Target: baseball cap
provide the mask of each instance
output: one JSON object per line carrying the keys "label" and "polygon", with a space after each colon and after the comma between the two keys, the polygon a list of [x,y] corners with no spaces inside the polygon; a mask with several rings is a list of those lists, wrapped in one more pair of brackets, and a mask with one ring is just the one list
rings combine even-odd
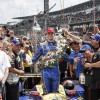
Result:
{"label": "baseball cap", "polygon": [[96,40],[99,41],[100,41],[100,35],[98,34],[91,36],[91,38]]}
{"label": "baseball cap", "polygon": [[91,49],[92,48],[88,45],[83,45],[80,49],[79,53],[80,52],[81,53],[86,51],[87,50]]}
{"label": "baseball cap", "polygon": [[13,43],[16,45],[20,45],[20,43],[17,39],[13,39],[12,42]]}
{"label": "baseball cap", "polygon": [[50,27],[51,28],[47,28],[47,33],[55,33],[55,32],[54,28]]}

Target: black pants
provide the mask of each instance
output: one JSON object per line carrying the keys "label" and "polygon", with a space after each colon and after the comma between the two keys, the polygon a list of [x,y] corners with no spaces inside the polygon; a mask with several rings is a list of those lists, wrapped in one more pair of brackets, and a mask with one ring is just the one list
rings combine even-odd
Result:
{"label": "black pants", "polygon": [[25,67],[24,70],[25,73],[31,73],[31,68],[29,67]]}
{"label": "black pants", "polygon": [[99,100],[100,98],[100,89],[92,89],[91,98],[91,100]]}
{"label": "black pants", "polygon": [[19,82],[14,84],[10,84],[6,82],[6,100],[19,100]]}
{"label": "black pants", "polygon": [[60,76],[60,83],[62,83],[64,81],[65,73],[61,73]]}
{"label": "black pants", "polygon": [[[25,83],[24,86],[25,90],[27,87],[28,89],[32,89],[33,87],[32,78],[28,78]],[[29,67],[25,67],[24,71],[26,72],[24,73],[31,73],[31,68]]]}
{"label": "black pants", "polygon": [[93,89],[93,88],[89,86],[86,86],[84,87],[85,91],[85,100],[99,100],[100,98],[100,89]]}

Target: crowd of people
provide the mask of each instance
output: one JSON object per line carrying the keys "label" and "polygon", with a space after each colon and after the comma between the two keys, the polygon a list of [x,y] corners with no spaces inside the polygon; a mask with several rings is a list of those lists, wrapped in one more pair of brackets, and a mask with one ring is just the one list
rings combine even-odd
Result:
{"label": "crowd of people", "polygon": [[[31,69],[32,65],[36,64],[36,63],[42,55],[44,57],[43,62],[45,62],[49,61],[53,59],[57,59],[57,57],[63,53],[60,52],[64,52],[64,54],[59,61],[54,61],[54,63],[53,64],[49,63],[45,68],[44,66],[41,70],[42,74],[42,83],[45,85],[46,89],[46,93],[53,93],[58,92],[58,87],[61,82],[62,85],[62,80],[60,79],[65,77],[64,76],[66,71],[68,72],[66,76],[79,81],[80,73],[84,70],[82,69],[86,69],[87,72],[91,71],[89,75],[91,75],[92,79],[91,81],[93,81],[88,86],[84,86],[85,92],[85,100],[96,100],[100,99],[100,72],[99,74],[100,68],[100,31],[98,27],[94,26],[95,27],[95,31],[90,33],[91,32],[87,32],[85,26],[83,29],[83,36],[74,36],[76,35],[70,33],[67,28],[63,28],[62,31],[63,35],[66,40],[67,48],[62,51],[58,52],[60,48],[58,48],[59,46],[59,41],[56,41],[55,36],[55,32],[54,28],[47,28],[46,32],[45,33],[45,40],[41,43],[39,43],[36,52],[32,53],[32,45],[30,39],[29,39],[25,36],[15,36],[14,31],[10,30],[5,27],[1,26],[0,29],[0,93],[2,98],[8,100],[19,100],[19,76],[24,75],[26,74],[24,73],[32,73]],[[32,88],[32,80],[28,78],[28,88]],[[5,95],[3,94],[4,88],[5,86]],[[40,63],[42,63],[41,60]],[[60,67],[60,71],[59,68],[59,66]],[[64,68],[64,70],[61,69]],[[65,66],[63,67],[60,66]]]}
{"label": "crowd of people", "polygon": [[[52,16],[49,18],[48,19],[48,23],[52,25],[54,24],[55,25],[59,25],[64,22],[67,23],[77,23],[75,22],[79,23],[78,22],[80,23],[81,22],[94,20],[94,16],[93,18],[94,14],[94,10],[90,10],[89,13],[86,9],[86,11],[82,11],[71,13],[64,15],[64,14],[61,16],[62,15],[58,16],[54,16],[56,17]],[[95,12],[96,12],[95,15],[96,19],[99,19],[100,17],[100,13],[99,15],[100,11],[100,10],[96,9]],[[87,12],[88,12],[88,13],[87,14]]]}
{"label": "crowd of people", "polygon": [[[81,38],[72,34],[69,33],[67,29],[65,29],[63,30],[66,37],[70,36],[70,40],[69,38],[67,38],[70,43],[69,42],[70,48],[74,49],[73,50],[70,55],[70,57],[74,58],[74,61],[68,61],[70,62],[69,65],[70,73],[71,77],[76,77],[74,78],[79,79],[80,72],[81,73],[84,69],[85,68],[86,73],[84,74],[88,73],[92,78],[91,81],[92,81],[90,85],[89,83],[87,87],[85,87],[85,100],[96,100],[100,99],[99,92],[100,94],[100,87],[99,89],[100,83],[99,71],[100,69],[100,32],[98,28],[96,26],[95,28],[95,32],[93,36],[93,33],[90,33],[86,32],[86,34],[83,34],[83,38]],[[91,86],[91,90],[89,90],[90,88]],[[82,29],[85,31],[87,30]],[[90,79],[85,80],[87,81]],[[74,74],[73,72],[74,69]]]}
{"label": "crowd of people", "polygon": [[[30,42],[29,42],[27,37],[26,36],[20,37],[22,36],[17,37],[14,35],[14,31],[7,29],[6,29],[5,25],[3,28],[1,25],[0,30],[0,84],[1,82],[0,89],[0,94],[2,94],[3,98],[3,100],[5,100],[6,97],[6,100],[19,100],[19,77],[20,75],[24,75],[26,71],[27,72],[31,72],[30,67],[32,63],[32,59],[31,61],[33,55],[32,55]],[[3,88],[5,87],[6,93],[3,92]],[[7,95],[4,95],[5,94]]]}
{"label": "crowd of people", "polygon": [[[60,11],[55,12],[51,12],[48,17],[48,25],[57,25],[59,26],[63,23],[71,24],[69,23],[73,24],[74,23],[86,22],[94,20],[94,16],[95,14],[95,18],[97,21],[100,17],[100,13],[99,15],[100,11],[99,6],[100,5],[99,1],[95,1],[95,5],[94,3],[95,6],[95,10],[93,7],[93,1],[89,1],[89,2],[74,6],[64,9]],[[39,19],[39,23],[40,25],[44,23],[41,21],[45,18],[41,17],[43,18],[40,17]]]}

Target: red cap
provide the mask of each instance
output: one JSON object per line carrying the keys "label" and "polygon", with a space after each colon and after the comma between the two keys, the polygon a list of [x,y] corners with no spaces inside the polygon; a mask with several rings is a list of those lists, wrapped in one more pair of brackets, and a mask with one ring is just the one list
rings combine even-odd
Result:
{"label": "red cap", "polygon": [[47,28],[47,33],[52,33],[50,32],[54,33],[55,33],[55,32],[54,28]]}

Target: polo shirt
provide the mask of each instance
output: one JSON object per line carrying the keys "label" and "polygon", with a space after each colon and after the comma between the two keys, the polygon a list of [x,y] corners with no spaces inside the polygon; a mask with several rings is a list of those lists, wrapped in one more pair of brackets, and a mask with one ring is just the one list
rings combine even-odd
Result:
{"label": "polo shirt", "polygon": [[[80,53],[78,53],[74,51],[72,53],[71,51],[70,57],[74,59],[74,58],[79,57],[80,59],[78,63],[77,64],[75,71],[76,78],[79,78],[79,75],[83,68],[82,61],[83,55]],[[74,60],[70,59],[70,64],[73,65],[74,65]]]}

